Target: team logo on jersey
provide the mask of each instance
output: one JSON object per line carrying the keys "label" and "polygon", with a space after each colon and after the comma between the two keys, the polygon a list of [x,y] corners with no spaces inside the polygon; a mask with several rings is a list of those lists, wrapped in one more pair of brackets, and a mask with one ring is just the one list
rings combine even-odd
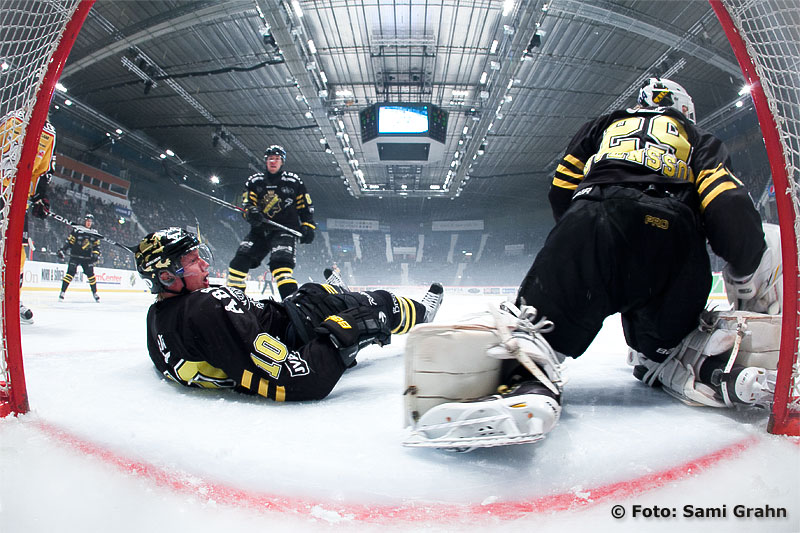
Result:
{"label": "team logo on jersey", "polygon": [[309,364],[300,356],[298,352],[292,352],[288,354],[284,364],[292,377],[302,376],[310,374]]}
{"label": "team logo on jersey", "polygon": [[265,206],[262,211],[266,215],[271,218],[281,211],[282,208],[279,196],[274,193],[276,192],[270,191],[264,198],[265,202]]}

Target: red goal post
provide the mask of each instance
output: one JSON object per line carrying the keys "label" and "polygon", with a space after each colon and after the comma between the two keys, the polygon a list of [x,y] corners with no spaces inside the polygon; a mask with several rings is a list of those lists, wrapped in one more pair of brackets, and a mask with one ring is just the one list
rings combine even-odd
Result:
{"label": "red goal post", "polygon": [[775,397],[768,428],[771,433],[798,436],[800,432],[800,377],[798,373],[798,349],[800,345],[800,324],[798,284],[798,244],[800,240],[800,122],[800,20],[800,11],[795,0],[709,0],[722,26],[736,56],[750,90],[764,139],[776,195],[776,203],[781,231],[784,291],[781,341]]}
{"label": "red goal post", "polygon": [[0,134],[0,173],[3,179],[0,194],[0,274],[2,298],[0,309],[0,324],[2,328],[0,363],[0,416],[27,412],[29,407],[22,360],[19,303],[20,260],[22,251],[22,236],[31,178],[41,133],[46,121],[53,93],[67,58],[94,0],[4,0],[0,15],[0,113],[2,120]]}

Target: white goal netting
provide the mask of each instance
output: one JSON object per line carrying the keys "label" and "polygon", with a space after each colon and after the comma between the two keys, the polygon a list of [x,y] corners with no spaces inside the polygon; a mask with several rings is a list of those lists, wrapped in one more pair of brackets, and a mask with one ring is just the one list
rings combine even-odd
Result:
{"label": "white goal netting", "polygon": [[18,266],[21,260],[22,220],[25,206],[14,208],[21,202],[27,202],[32,165],[35,160],[38,146],[23,150],[27,136],[34,135],[37,146],[44,117],[48,110],[54,84],[73,41],[67,46],[61,45],[62,38],[79,5],[79,0],[4,0],[0,9],[0,118],[0,172],[2,179],[0,195],[0,268],[2,305],[0,309],[2,328],[0,363],[0,415],[27,410],[27,403],[19,342],[19,291]]}

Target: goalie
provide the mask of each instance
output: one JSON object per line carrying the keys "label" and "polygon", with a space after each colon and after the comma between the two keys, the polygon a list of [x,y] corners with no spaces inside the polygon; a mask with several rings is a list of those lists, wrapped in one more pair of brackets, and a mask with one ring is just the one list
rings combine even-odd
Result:
{"label": "goalie", "polygon": [[[453,326],[420,326],[407,341],[406,413],[414,430],[407,444],[460,450],[540,440],[558,422],[563,383],[561,364],[566,357],[579,358],[598,334],[606,318],[619,312],[636,377],[649,385],[657,386],[688,403],[721,407],[768,404],[772,401],[780,324],[781,265],[778,227],[763,224],[745,188],[729,169],[729,155],[720,140],[696,126],[692,99],[682,86],[670,80],[651,78],[641,87],[637,107],[615,111],[586,123],[572,139],[553,179],[548,197],[557,222],[522,282],[516,303]],[[707,241],[715,253],[727,262],[723,275],[734,312],[704,312],[712,281]]]}

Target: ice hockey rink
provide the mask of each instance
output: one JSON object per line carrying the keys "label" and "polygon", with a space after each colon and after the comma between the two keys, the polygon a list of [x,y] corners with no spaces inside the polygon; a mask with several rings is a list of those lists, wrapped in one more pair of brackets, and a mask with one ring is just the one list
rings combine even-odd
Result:
{"label": "ice hockey rink", "polygon": [[[35,313],[35,324],[22,326],[25,368],[31,411],[23,417],[0,419],[0,529],[3,533],[114,531],[265,531],[288,527],[296,531],[739,531],[800,532],[800,442],[766,433],[767,413],[691,408],[635,380],[625,361],[626,349],[618,317],[611,317],[587,354],[569,362],[561,423],[540,443],[458,453],[402,447],[403,337],[395,337],[388,347],[366,349],[326,400],[299,404],[279,404],[230,392],[191,390],[172,385],[155,373],[145,347],[145,317],[152,295],[101,292],[101,303],[95,303],[87,290],[70,290],[64,303],[57,302],[55,291],[22,291],[22,299]],[[446,295],[437,323],[480,311],[501,297]],[[403,293],[418,298],[421,291]]]}

